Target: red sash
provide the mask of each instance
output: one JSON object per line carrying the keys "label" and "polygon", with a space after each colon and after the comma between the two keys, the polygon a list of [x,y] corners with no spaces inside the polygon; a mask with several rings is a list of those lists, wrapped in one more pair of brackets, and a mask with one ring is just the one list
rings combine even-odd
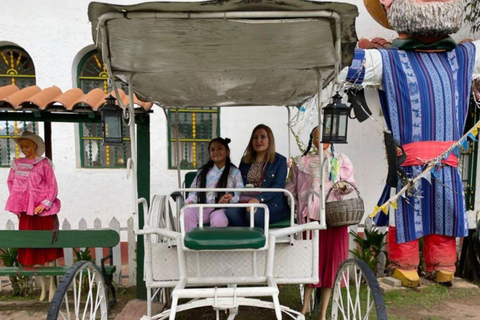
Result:
{"label": "red sash", "polygon": [[[407,166],[424,165],[429,161],[437,157],[448,149],[455,141],[448,141],[444,142],[440,141],[422,141],[420,142],[415,142],[407,144],[402,146],[405,152],[407,157],[405,162],[400,166]],[[451,152],[447,159],[442,159],[441,163],[454,167],[458,167],[458,160],[456,156]]]}

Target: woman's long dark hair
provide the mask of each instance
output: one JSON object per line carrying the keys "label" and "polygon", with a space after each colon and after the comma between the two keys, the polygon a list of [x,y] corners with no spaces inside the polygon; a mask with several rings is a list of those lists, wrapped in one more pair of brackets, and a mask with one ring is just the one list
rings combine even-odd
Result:
{"label": "woman's long dark hair", "polygon": [[314,138],[314,134],[315,130],[319,127],[317,126],[311,131],[309,140],[308,145],[306,150],[303,154],[302,156],[308,155],[308,154],[310,151],[312,147]]}
{"label": "woman's long dark hair", "polygon": [[[230,171],[231,166],[236,167],[231,162],[230,156],[227,155],[225,167],[221,176],[215,187],[218,188],[226,188]],[[206,180],[207,174],[214,165],[214,161],[210,159],[208,162],[199,169],[200,172],[198,178],[200,185],[196,184],[198,188],[206,188]],[[208,150],[210,150],[210,147],[213,142],[219,142],[225,147],[227,151],[230,151],[228,144],[232,141],[228,138],[224,138],[218,137],[210,141],[208,145]],[[206,203],[206,192],[198,192],[198,203]],[[218,203],[220,198],[226,193],[224,192],[216,193],[215,203]]]}

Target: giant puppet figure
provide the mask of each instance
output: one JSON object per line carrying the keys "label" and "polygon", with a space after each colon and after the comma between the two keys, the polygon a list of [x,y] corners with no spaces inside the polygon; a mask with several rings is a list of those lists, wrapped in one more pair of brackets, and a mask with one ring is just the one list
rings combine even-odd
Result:
{"label": "giant puppet figure", "polygon": [[[378,88],[386,123],[396,142],[405,150],[406,158],[401,167],[410,179],[423,171],[428,160],[438,157],[462,136],[467,115],[472,78],[480,75],[480,41],[458,44],[448,35],[458,31],[463,21],[464,0],[363,0],[368,11],[377,22],[398,32],[399,37],[392,42],[393,48],[385,50],[357,50],[351,67],[343,73],[347,82],[363,87],[372,86]],[[418,286],[420,281],[417,271],[420,260],[418,239],[424,237],[424,258],[427,276],[439,283],[452,284],[456,259],[456,237],[465,237],[468,231],[462,182],[457,166],[459,161],[453,153],[434,170],[432,179],[423,179],[414,192],[399,198],[394,216],[390,218],[387,248],[391,265],[392,276],[401,280],[404,286]],[[402,181],[396,186],[398,191],[402,186]]]}

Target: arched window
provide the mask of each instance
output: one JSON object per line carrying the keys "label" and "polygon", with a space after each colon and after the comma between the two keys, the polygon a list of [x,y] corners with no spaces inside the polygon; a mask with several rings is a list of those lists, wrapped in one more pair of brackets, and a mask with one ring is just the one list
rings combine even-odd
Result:
{"label": "arched window", "polygon": [[[18,46],[9,45],[7,46],[0,46],[0,86],[15,85],[21,89],[37,84],[36,83],[34,62],[27,52]],[[12,138],[25,130],[33,131],[38,134],[38,127],[35,122],[25,121],[0,121],[0,167],[9,167],[12,159],[20,157],[20,151],[18,147],[15,143]]]}
{"label": "arched window", "polygon": [[[126,167],[126,163],[131,154],[130,145],[129,130],[124,127],[124,140],[122,146],[102,146],[102,131],[100,123],[80,123],[79,127],[81,166],[85,168],[121,168]],[[109,76],[105,66],[101,57],[97,50],[92,50],[83,56],[80,60],[77,71],[77,86],[82,89],[84,94],[96,88],[100,88],[107,94],[110,90],[108,81]],[[122,83],[118,86],[128,93],[128,87]]]}

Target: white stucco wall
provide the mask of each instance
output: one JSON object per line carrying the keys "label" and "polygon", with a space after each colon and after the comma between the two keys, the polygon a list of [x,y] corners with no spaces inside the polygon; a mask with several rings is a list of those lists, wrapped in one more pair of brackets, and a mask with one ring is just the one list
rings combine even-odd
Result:
{"label": "white stucco wall", "polygon": [[[36,69],[37,85],[42,88],[54,85],[65,91],[75,85],[75,74],[80,52],[92,45],[91,29],[87,16],[87,8],[89,1],[81,0],[72,1],[52,0],[40,2],[32,0],[4,0],[0,14],[0,44],[7,42],[23,47],[33,59]],[[124,226],[131,213],[131,180],[127,180],[126,169],[81,169],[78,165],[77,127],[73,124],[53,123],[52,128],[53,150],[53,159],[59,187],[59,197],[62,201],[61,222],[65,216],[75,227],[83,217],[91,227],[95,218],[100,218],[105,226],[114,215]],[[382,125],[369,121],[363,124],[351,120],[349,131],[349,143],[345,145],[337,145],[336,149],[347,154],[355,166],[355,176],[369,212],[374,206],[382,189],[386,167],[381,135]],[[287,108],[243,108],[221,109],[221,135],[232,138],[232,161],[238,163],[247,143],[252,128],[259,123],[264,123],[272,127],[276,137],[278,152],[287,155]],[[177,185],[176,172],[168,169],[167,132],[166,122],[160,109],[155,108],[151,120],[151,193],[164,194]],[[374,38],[379,36],[391,39],[395,38],[395,33],[382,28],[372,20],[359,0],[350,0],[345,2],[359,5],[360,15],[357,21],[358,37]],[[16,219],[12,214],[4,211],[3,207],[8,195],[6,184],[8,169],[0,168],[0,229],[4,228],[7,219]],[[377,99],[374,91],[369,91],[368,96],[374,116],[382,123]],[[456,40],[471,37],[465,28],[460,34],[455,36]],[[132,4],[138,1],[116,0],[107,2],[121,4]],[[292,137],[292,157],[299,154]],[[309,128],[305,132],[304,138],[307,139]]]}

